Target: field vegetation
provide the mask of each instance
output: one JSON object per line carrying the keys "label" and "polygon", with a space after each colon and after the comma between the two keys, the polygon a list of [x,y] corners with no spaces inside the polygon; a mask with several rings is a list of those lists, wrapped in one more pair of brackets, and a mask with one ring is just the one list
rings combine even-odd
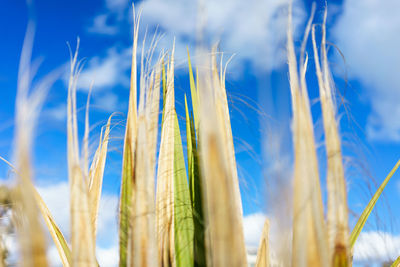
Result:
{"label": "field vegetation", "polygon": [[[174,45],[169,52],[156,53],[157,37],[153,38],[150,50],[141,52],[142,56],[138,59],[139,16],[135,16],[129,103],[125,129],[119,210],[119,258],[115,262],[121,266],[206,266],[223,267],[248,266],[244,239],[242,206],[225,80],[226,69],[215,46],[210,50],[199,47],[196,53],[196,67],[192,65],[189,52],[187,56],[190,93],[184,98],[185,108],[185,130],[181,129],[175,107],[174,76]],[[287,247],[287,258],[281,259],[276,257],[269,243],[269,223],[266,219],[259,246],[256,266],[327,266],[338,267],[351,266],[354,245],[380,195],[399,165],[399,160],[372,198],[353,229],[349,227],[346,183],[342,158],[340,133],[337,126],[337,114],[335,92],[328,62],[325,21],[321,28],[321,40],[316,40],[316,26],[312,24],[315,7],[306,27],[300,50],[296,52],[293,40],[291,11],[289,6],[287,37],[287,54],[292,111],[294,155],[292,232],[291,247]],[[82,64],[78,57],[79,42],[71,58],[67,105],[68,172],[70,191],[71,238],[67,240],[56,224],[50,212],[33,184],[31,151],[34,129],[47,91],[52,82],[53,76],[46,78],[35,88],[30,88],[31,70],[30,63],[32,40],[28,30],[21,57],[15,119],[16,123],[14,155],[16,155],[14,165],[2,158],[15,174],[16,187],[1,187],[2,214],[11,213],[19,245],[18,266],[48,266],[46,239],[46,232],[50,233],[64,266],[98,266],[96,255],[96,233],[100,199],[113,115],[104,126],[93,158],[89,157],[89,94],[86,107],[84,136],[81,142],[78,133],[77,103],[76,92]],[[312,43],[324,130],[327,165],[327,206],[323,205],[314,133],[306,80],[307,68],[309,57],[304,51],[310,38]],[[1,244],[0,266],[7,266],[7,248]],[[400,267],[400,257],[391,265]]]}

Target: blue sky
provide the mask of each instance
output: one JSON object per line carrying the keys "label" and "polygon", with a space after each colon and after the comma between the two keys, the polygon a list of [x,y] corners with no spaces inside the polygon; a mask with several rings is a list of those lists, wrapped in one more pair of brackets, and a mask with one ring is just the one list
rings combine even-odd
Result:
{"label": "blue sky", "polygon": [[[75,1],[36,0],[30,10],[24,0],[3,0],[0,5],[0,36],[4,36],[0,45],[0,155],[12,159],[13,118],[19,57],[29,15],[37,22],[33,56],[43,60],[36,78],[42,77],[51,71],[66,65],[69,60],[68,41],[74,48],[77,36],[81,39],[80,57],[87,60],[81,77],[78,98],[81,108],[85,103],[86,95],[91,79],[95,80],[91,111],[92,139],[94,145],[101,126],[112,112],[117,112],[105,178],[103,208],[103,234],[98,243],[105,255],[113,255],[115,239],[106,229],[114,227],[116,219],[116,208],[121,168],[120,163],[124,120],[127,108],[132,20],[129,0]],[[289,183],[291,170],[290,101],[285,54],[285,0],[261,1],[229,1],[205,1],[207,20],[205,29],[206,39],[211,43],[220,39],[220,47],[226,54],[225,58],[235,54],[228,68],[227,83],[243,201],[245,220],[250,226],[245,230],[247,243],[255,246],[264,213],[272,217],[279,206],[277,191],[283,186],[275,179],[280,176],[284,184]],[[330,49],[330,62],[338,91],[347,101],[339,107],[340,122],[348,183],[350,209],[358,215],[374,190],[399,158],[400,138],[400,77],[397,73],[400,62],[400,53],[397,48],[399,41],[400,19],[397,15],[400,5],[396,0],[381,1],[375,0],[362,1],[346,0],[342,1],[328,1],[328,40],[340,50],[344,57],[332,45]],[[52,88],[46,101],[36,133],[34,154],[36,181],[46,198],[51,201],[67,189],[65,130],[66,100],[65,76],[61,76]],[[194,52],[196,25],[196,3],[188,0],[146,0],[134,2],[137,8],[143,8],[140,37],[143,37],[146,27],[151,34],[158,24],[160,32],[165,34],[159,46],[170,50],[174,36],[176,39],[176,88],[178,113],[183,115],[183,95],[188,89],[187,64],[185,56],[187,46]],[[369,232],[363,236],[365,244],[378,242],[375,233],[387,232],[386,243],[393,243],[390,251],[400,248],[400,224],[395,215],[400,213],[400,175],[395,175],[385,191],[384,197],[377,206],[379,212],[373,216],[366,228]],[[322,178],[325,170],[321,119],[313,61],[311,56],[307,79],[312,108]],[[309,16],[312,1],[296,1],[294,12],[294,22],[297,30],[296,45],[300,43],[305,21]],[[68,215],[64,203],[55,202],[50,207],[64,231],[68,232]],[[392,255],[361,244],[358,253],[360,261],[372,253],[371,259],[383,260]],[[316,23],[321,23],[325,1],[317,1]],[[6,165],[0,165],[0,178],[7,179],[9,175]],[[310,55],[311,42],[307,47]],[[351,216],[352,225],[355,217]]]}

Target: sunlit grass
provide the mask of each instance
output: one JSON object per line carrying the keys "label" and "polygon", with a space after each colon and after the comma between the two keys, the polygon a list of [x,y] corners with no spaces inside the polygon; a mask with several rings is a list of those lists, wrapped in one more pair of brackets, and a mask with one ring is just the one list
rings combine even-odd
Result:
{"label": "sunlit grass", "polygon": [[[218,64],[217,49],[208,50],[199,48],[197,58],[200,59],[194,72],[188,51],[188,62],[190,93],[185,98],[185,118],[186,136],[182,136],[175,107],[175,77],[174,45],[169,53],[162,53],[153,61],[157,40],[153,39],[149,52],[142,51],[139,76],[137,54],[140,15],[134,18],[134,27],[129,105],[124,138],[119,213],[119,258],[114,261],[121,266],[244,266],[248,265],[243,229],[243,216],[229,109],[225,84],[225,68]],[[312,24],[314,9],[306,28],[298,60],[293,42],[290,7],[288,17],[287,50],[293,117],[294,166],[293,187],[292,246],[286,249],[292,266],[352,266],[354,244],[380,195],[399,165],[399,161],[378,189],[351,233],[348,224],[348,207],[340,135],[337,125],[333,84],[328,64],[326,44],[325,12],[321,42],[316,41],[315,28]],[[78,57],[79,41],[76,51],[72,54],[67,104],[67,128],[68,166],[70,191],[71,239],[66,241],[46,205],[33,185],[30,152],[32,145],[32,134],[45,94],[53,79],[44,80],[42,87],[29,91],[30,50],[33,39],[28,30],[21,61],[17,102],[15,142],[16,168],[2,158],[16,174],[16,187],[2,188],[0,199],[11,203],[12,212],[18,235],[20,257],[18,264],[24,266],[47,266],[45,235],[40,222],[40,213],[54,242],[64,266],[98,266],[96,251],[97,219],[110,133],[111,115],[101,134],[98,147],[90,164],[87,140],[89,134],[88,97],[82,148],[79,143],[76,92],[81,66]],[[327,207],[323,206],[314,133],[314,124],[311,113],[306,81],[308,58],[304,51],[311,31],[312,41],[324,128],[327,165]],[[256,267],[270,266],[273,248],[269,242],[270,221],[266,219],[258,251]],[[0,266],[5,265],[5,248],[0,245]],[[392,265],[399,266],[399,259]]]}

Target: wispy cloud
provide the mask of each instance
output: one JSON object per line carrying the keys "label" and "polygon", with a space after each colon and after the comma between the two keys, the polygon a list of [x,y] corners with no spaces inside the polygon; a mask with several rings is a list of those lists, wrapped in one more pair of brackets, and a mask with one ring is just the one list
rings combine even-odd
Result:
{"label": "wispy cloud", "polygon": [[243,222],[244,232],[244,233],[246,245],[248,248],[257,248],[259,244],[264,224],[266,219],[266,215],[260,212],[261,213],[248,214],[250,215],[244,216]]}
{"label": "wispy cloud", "polygon": [[90,33],[104,35],[113,36],[121,32],[120,23],[126,23],[129,18],[131,18],[130,14],[131,8],[130,9],[131,1],[129,0],[105,0],[105,4],[104,9],[101,13],[95,16],[92,21],[87,28],[87,31]]}
{"label": "wispy cloud", "polygon": [[132,1],[130,0],[105,0],[105,3],[108,10],[115,12],[122,12],[127,9],[125,8],[130,5],[131,5]]}
{"label": "wispy cloud", "polygon": [[118,85],[129,86],[129,74],[126,72],[130,69],[131,59],[131,48],[122,49],[118,49],[114,47],[109,49],[104,57],[95,57],[89,60],[86,65],[82,73],[80,74],[78,82],[78,88],[85,91],[88,91],[93,80],[94,82],[94,87],[96,90],[100,89],[110,89]]}
{"label": "wispy cloud", "polygon": [[389,233],[374,231],[361,233],[355,245],[354,252],[354,262],[361,262],[372,264],[372,263],[377,264],[392,261],[396,259],[400,254],[400,236],[395,236]]}
{"label": "wispy cloud", "polygon": [[[147,0],[140,3],[140,8],[143,8],[142,23],[150,27],[158,25],[166,32],[167,45],[171,42],[174,35],[178,43],[182,43],[184,47],[188,45],[188,41],[195,42],[199,20],[205,19],[205,39],[214,42],[219,40],[222,51],[237,55],[235,61],[242,65],[244,60],[250,61],[257,69],[265,71],[280,66],[286,62],[285,45],[287,18],[287,10],[288,0],[282,0],[263,1],[251,0],[247,1],[237,0],[226,1],[220,0],[203,1],[204,5],[199,13],[196,5],[184,0]],[[300,24],[304,16],[303,7],[298,3],[294,7],[294,21],[296,26]]]}
{"label": "wispy cloud", "polygon": [[92,23],[87,29],[88,32],[106,35],[114,35],[119,32],[118,31],[118,27],[114,25],[110,25],[108,24],[109,16],[108,14],[99,14],[94,18]]}
{"label": "wispy cloud", "polygon": [[93,104],[95,107],[105,111],[110,112],[122,111],[121,108],[121,103],[119,102],[118,95],[114,93],[110,92],[106,92],[108,93],[102,95],[95,98],[94,99]]}
{"label": "wispy cloud", "polygon": [[397,46],[400,42],[400,16],[397,14],[400,9],[400,2],[396,0],[389,0],[385,1],[371,0],[360,1],[356,0],[348,0],[344,2],[343,13],[334,29],[334,34],[337,44],[344,54],[349,68],[349,73],[352,78],[359,79],[368,90],[368,98],[371,104],[372,111],[368,118],[367,129],[368,137],[373,140],[400,141],[400,120],[396,119],[400,117],[400,75],[397,73],[400,68],[400,51]]}
{"label": "wispy cloud", "polygon": [[[160,48],[171,49],[174,37],[176,41],[177,62],[186,58],[186,46],[195,44],[200,18],[205,19],[205,39],[213,43],[220,40],[221,51],[231,54],[236,54],[234,63],[239,73],[244,61],[248,61],[254,64],[255,68],[261,71],[268,71],[274,68],[282,66],[286,62],[285,46],[288,0],[277,0],[265,1],[251,0],[247,1],[237,0],[226,1],[222,0],[212,0],[204,1],[204,7],[198,8],[198,3],[186,0],[143,0],[136,6],[136,10],[143,10],[141,21],[142,28],[147,27],[150,33],[157,28],[164,36],[160,43]],[[125,25],[131,21],[133,17],[129,14],[130,2],[125,0],[112,1],[106,0],[104,8],[108,11],[100,14],[94,18],[92,27],[87,28],[94,32],[96,23],[101,26],[96,32],[105,34],[114,33],[113,29]],[[301,24],[305,16],[301,1],[294,1],[294,21],[295,27]]]}
{"label": "wispy cloud", "polygon": [[60,121],[65,121],[67,114],[67,106],[64,102],[60,104],[50,108],[45,109],[43,112],[44,116],[45,116],[53,120]]}

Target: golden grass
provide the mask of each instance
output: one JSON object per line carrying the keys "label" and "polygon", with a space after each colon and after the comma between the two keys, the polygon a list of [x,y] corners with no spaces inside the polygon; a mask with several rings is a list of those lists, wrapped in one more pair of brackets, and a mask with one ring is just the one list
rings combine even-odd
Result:
{"label": "golden grass", "polygon": [[327,217],[328,239],[331,260],[335,266],[347,266],[350,259],[350,254],[348,242],[349,238],[348,215],[347,198],[346,181],[345,181],[340,139],[335,117],[335,108],[333,100],[333,92],[331,88],[331,76],[329,71],[327,54],[326,49],[326,23],[327,11],[325,11],[324,20],[322,27],[322,40],[321,44],[322,64],[323,68],[320,67],[319,58],[315,37],[315,26],[312,30],[312,41],[313,45],[316,70],[318,80],[324,127],[326,147],[326,154],[328,167],[327,172],[328,212]]}
{"label": "golden grass", "polygon": [[16,158],[17,185],[13,196],[16,225],[21,259],[19,263],[22,266],[47,266],[46,250],[47,246],[41,225],[39,219],[39,211],[38,206],[35,200],[35,192],[32,180],[33,178],[33,172],[31,166],[31,152],[32,136],[39,112],[48,88],[45,84],[30,93],[30,63],[34,32],[33,23],[29,22],[22,51],[19,71],[18,76],[18,86],[16,102],[15,158]]}
{"label": "golden grass", "polygon": [[267,220],[266,218],[263,228],[262,234],[260,239],[260,243],[258,249],[256,262],[255,266],[258,267],[269,267],[270,265],[269,261],[270,261],[269,237],[270,225],[268,218]]}
{"label": "golden grass", "polygon": [[225,120],[227,119],[226,108],[226,93],[217,71],[215,58],[207,59],[207,53],[200,56],[205,59],[205,66],[200,73],[198,91],[199,89],[199,102],[200,122],[199,126],[201,158],[200,162],[204,188],[203,198],[206,212],[205,217],[209,232],[206,233],[207,264],[213,266],[243,266],[247,265],[246,253],[243,233],[241,204],[239,207],[240,197],[238,193],[238,183],[236,171],[236,166],[232,162],[232,151],[231,142],[233,142],[229,134],[230,128],[226,128]]}
{"label": "golden grass", "polygon": [[[231,122],[225,84],[226,67],[217,67],[217,49],[199,51],[200,64],[195,78],[188,50],[189,79],[191,104],[185,99],[187,167],[175,102],[174,71],[174,45],[169,57],[162,53],[153,66],[152,59],[158,39],[153,38],[150,49],[146,54],[143,47],[139,81],[137,67],[137,47],[140,15],[134,15],[134,27],[129,105],[125,132],[119,213],[119,266],[193,266],[236,267],[247,266],[246,250],[243,231],[243,216]],[[322,28],[321,51],[317,49],[313,19],[315,7],[307,24],[298,63],[293,40],[291,6],[289,6],[287,38],[287,50],[293,118],[294,167],[293,188],[292,248],[287,248],[290,266],[351,266],[354,244],[384,188],[400,165],[400,160],[383,182],[360,217],[353,231],[349,235],[347,196],[340,137],[336,119],[335,92],[329,68],[326,47],[326,11]],[[111,115],[102,131],[97,149],[90,165],[88,144],[89,134],[89,95],[86,106],[85,125],[82,150],[79,145],[76,88],[81,67],[77,51],[72,55],[67,104],[67,126],[68,166],[70,190],[71,239],[69,244],[59,229],[46,205],[33,185],[30,151],[32,146],[32,135],[38,114],[48,88],[54,78],[43,81],[43,86],[29,94],[29,64],[33,35],[29,25],[21,58],[17,98],[15,144],[16,167],[1,157],[16,173],[17,183],[15,190],[10,190],[21,255],[20,266],[47,266],[45,237],[39,216],[40,212],[54,242],[64,266],[99,266],[95,255],[98,214],[111,127]],[[308,59],[304,51],[311,31],[324,127],[327,168],[327,210],[324,216],[314,132],[306,81]],[[270,221],[266,219],[258,249],[256,267],[272,266],[271,256],[274,249],[269,242]],[[162,122],[159,123],[161,89],[163,94]],[[161,141],[157,151],[159,124],[161,124]],[[399,266],[399,258],[392,265]]]}
{"label": "golden grass", "polygon": [[124,142],[124,149],[123,164],[120,199],[119,216],[119,242],[120,262],[120,266],[127,266],[128,262],[128,252],[129,248],[128,245],[131,241],[132,232],[130,222],[132,210],[132,189],[134,181],[135,147],[137,134],[136,132],[137,126],[137,61],[136,56],[139,24],[134,12],[133,16],[134,20],[134,28],[132,52],[131,77],[128,111]]}
{"label": "golden grass", "polygon": [[158,255],[161,266],[175,266],[174,247],[174,162],[175,118],[174,77],[174,48],[172,51],[167,70],[165,98],[163,121],[162,125],[160,149],[158,161],[157,183],[156,206],[157,235]]}
{"label": "golden grass", "polygon": [[68,92],[67,117],[67,137],[68,159],[68,164],[70,191],[71,237],[72,259],[72,266],[96,266],[97,264],[95,253],[95,239],[93,226],[94,216],[92,217],[91,209],[97,209],[98,207],[89,205],[90,198],[89,193],[89,177],[85,176],[86,171],[82,169],[79,153],[79,148],[76,106],[76,85],[79,74],[79,65],[77,61],[77,51],[79,47],[79,39],[77,49],[73,57],[71,64],[71,73],[69,81]]}
{"label": "golden grass", "polygon": [[45,203],[38,192],[36,190],[35,195],[38,205],[41,213],[43,217],[46,224],[48,230],[51,236],[59,254],[61,262],[62,262],[63,266],[68,267],[72,264],[71,252],[67,242],[64,236],[56,224],[50,212]]}
{"label": "golden grass", "polygon": [[[329,266],[328,251],[324,219],[317,158],[315,146],[313,127],[306,85],[302,75],[300,84],[298,75],[297,64],[293,42],[292,33],[291,11],[289,11],[287,42],[288,59],[293,115],[293,133],[295,156],[293,204],[293,234],[292,257],[292,266]],[[307,60],[300,63],[300,74],[305,73],[305,69],[307,64]],[[304,38],[307,39],[307,30]]]}

